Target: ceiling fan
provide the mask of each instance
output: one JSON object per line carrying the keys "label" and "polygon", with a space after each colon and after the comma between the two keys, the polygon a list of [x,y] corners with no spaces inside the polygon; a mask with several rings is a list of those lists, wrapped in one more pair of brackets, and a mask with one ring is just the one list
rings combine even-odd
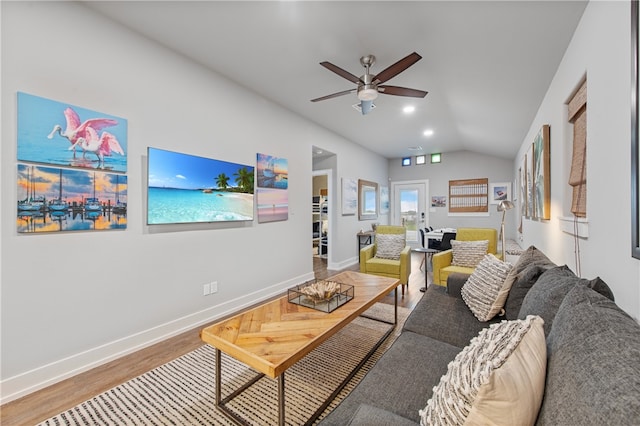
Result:
{"label": "ceiling fan", "polygon": [[414,52],[388,67],[376,75],[370,73],[370,68],[375,62],[375,56],[371,55],[367,55],[360,58],[360,63],[365,69],[365,74],[360,77],[358,77],[339,67],[327,61],[321,62],[320,65],[348,80],[357,84],[357,88],[352,89],[339,92],[311,100],[311,102],[316,102],[333,98],[352,93],[357,92],[357,97],[361,102],[358,106],[364,116],[374,108],[373,102],[377,97],[379,93],[389,95],[424,98],[428,92],[420,90],[382,84],[399,74],[414,64],[422,58],[418,53]]}

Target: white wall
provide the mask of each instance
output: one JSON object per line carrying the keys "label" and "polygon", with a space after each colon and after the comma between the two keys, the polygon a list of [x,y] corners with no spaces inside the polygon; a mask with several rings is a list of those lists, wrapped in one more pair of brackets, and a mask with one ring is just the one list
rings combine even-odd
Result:
{"label": "white wall", "polygon": [[[506,182],[513,182],[512,160],[490,156],[469,151],[443,152],[441,164],[430,164],[429,154],[427,157],[427,164],[423,165],[402,166],[400,158],[389,160],[389,177],[393,181],[429,180],[429,196],[447,196],[447,207],[430,208],[431,199],[427,200],[429,212],[429,226],[436,228],[449,227],[453,228],[466,227],[483,227],[494,228],[499,231],[502,217],[502,213],[497,212],[496,205],[490,204],[489,209],[489,216],[449,216],[448,211],[449,202],[448,193],[449,180],[484,178],[488,178],[489,183]],[[515,228],[515,218],[514,209],[505,216],[505,237],[516,239]]]}
{"label": "white wall", "polygon": [[[0,217],[15,218],[16,186],[16,93],[20,91],[126,118],[128,122],[128,226],[125,231],[79,232],[55,234],[17,235],[14,219],[0,222],[2,378],[2,403],[116,357],[204,323],[279,292],[313,276],[310,234],[312,145],[321,146],[337,154],[336,178],[345,175],[380,181],[387,180],[386,160],[286,111],[190,61],[107,20],[74,2],[0,3],[2,40],[1,144],[0,155],[2,203]],[[252,222],[225,226],[212,224],[148,228],[145,224],[145,158],[147,146],[253,165],[259,152],[289,159],[289,221],[262,224]],[[334,214],[334,245],[343,249],[333,250],[334,264],[354,262],[356,225],[350,217]],[[202,297],[203,284],[217,279],[220,292]]]}
{"label": "white wall", "polygon": [[618,304],[636,319],[640,318],[640,262],[631,257],[630,150],[631,59],[630,36],[630,2],[618,1],[611,2],[591,1],[587,8],[518,154],[514,167],[514,173],[531,142],[543,124],[551,124],[551,221],[523,220],[523,246],[535,245],[543,250],[555,263],[566,264],[576,271],[574,243],[572,236],[560,230],[559,218],[568,214],[562,211],[570,194],[567,182],[568,178],[569,152],[565,146],[572,135],[567,123],[566,101],[576,88],[583,76],[587,76],[587,170],[588,187],[587,202],[589,238],[580,240],[580,252],[583,277],[590,278],[600,276],[613,290]]}

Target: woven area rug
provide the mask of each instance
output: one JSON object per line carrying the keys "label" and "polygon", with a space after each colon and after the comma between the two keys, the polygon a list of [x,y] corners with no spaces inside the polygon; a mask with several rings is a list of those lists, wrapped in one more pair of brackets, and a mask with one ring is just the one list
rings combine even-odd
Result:
{"label": "woven area rug", "polygon": [[[202,347],[116,387],[45,421],[39,425],[227,425],[233,424],[215,407],[215,349],[208,345]],[[388,329],[389,325],[363,318],[358,318],[285,372],[285,403],[286,423],[290,425],[303,425]],[[255,425],[277,425],[277,380],[263,378],[229,403],[229,407]],[[319,420],[328,414],[358,383],[397,337],[410,311],[406,308],[398,307],[398,324],[395,330],[323,413]],[[253,370],[223,353],[222,360],[222,396],[226,395],[256,374]],[[393,305],[378,303],[365,313],[378,318],[393,320]]]}

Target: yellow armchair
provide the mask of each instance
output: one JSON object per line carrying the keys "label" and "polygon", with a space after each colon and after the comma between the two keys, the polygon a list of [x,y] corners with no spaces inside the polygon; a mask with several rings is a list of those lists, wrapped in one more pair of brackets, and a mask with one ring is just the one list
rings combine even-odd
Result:
{"label": "yellow armchair", "polygon": [[[433,255],[432,259],[433,271],[433,280],[436,285],[446,286],[448,276],[452,273],[456,272],[470,275],[473,272],[474,268],[452,265],[453,253],[451,249]],[[492,228],[458,228],[455,240],[460,241],[474,241],[489,240],[487,252],[495,255],[500,258],[501,256],[497,254],[497,230]]]}
{"label": "yellow armchair", "polygon": [[404,294],[404,287],[408,285],[408,281],[411,270],[411,250],[410,246],[405,246],[400,253],[399,260],[380,258],[376,257],[378,234],[406,234],[405,227],[401,226],[382,225],[378,225],[376,229],[376,238],[373,244],[363,247],[360,251],[360,272],[399,279],[402,289],[402,294]]}

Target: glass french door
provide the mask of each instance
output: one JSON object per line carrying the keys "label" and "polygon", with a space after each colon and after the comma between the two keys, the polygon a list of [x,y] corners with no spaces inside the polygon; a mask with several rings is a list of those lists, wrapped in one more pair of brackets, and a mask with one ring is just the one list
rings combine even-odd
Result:
{"label": "glass french door", "polygon": [[428,181],[413,181],[411,182],[400,182],[392,183],[393,202],[392,219],[392,223],[396,225],[401,225],[406,227],[406,239],[408,244],[414,246],[421,246],[420,235],[418,229],[425,227],[428,222],[428,211],[427,207],[428,189]]}

